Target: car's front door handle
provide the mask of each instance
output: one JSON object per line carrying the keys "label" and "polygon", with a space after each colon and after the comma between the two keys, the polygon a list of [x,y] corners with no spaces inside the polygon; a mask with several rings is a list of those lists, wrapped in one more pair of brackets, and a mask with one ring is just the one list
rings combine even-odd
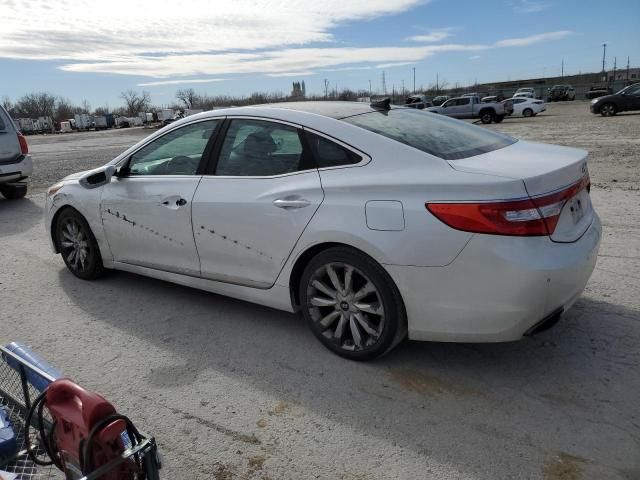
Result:
{"label": "car's front door handle", "polygon": [[308,206],[311,204],[308,200],[301,198],[280,198],[273,201],[273,204],[277,207],[287,209],[292,209],[303,208]]}
{"label": "car's front door handle", "polygon": [[181,197],[177,196],[174,196],[163,199],[163,200],[160,204],[165,207],[172,209],[176,209],[187,204],[187,200]]}

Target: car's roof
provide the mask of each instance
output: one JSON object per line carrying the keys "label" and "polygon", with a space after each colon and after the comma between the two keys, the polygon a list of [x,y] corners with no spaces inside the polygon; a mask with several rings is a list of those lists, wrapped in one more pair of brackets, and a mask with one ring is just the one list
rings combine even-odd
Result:
{"label": "car's roof", "polygon": [[232,109],[236,113],[244,113],[245,108],[247,114],[259,110],[273,109],[292,110],[319,115],[336,119],[340,119],[356,115],[378,111],[380,110],[373,107],[368,103],[361,102],[325,101],[302,101],[300,102],[288,102],[269,104],[265,104],[248,107],[240,107]]}

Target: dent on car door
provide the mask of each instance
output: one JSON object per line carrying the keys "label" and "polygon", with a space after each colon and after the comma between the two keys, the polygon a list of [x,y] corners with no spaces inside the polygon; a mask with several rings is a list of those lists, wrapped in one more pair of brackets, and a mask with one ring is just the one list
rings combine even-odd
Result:
{"label": "dent on car door", "polygon": [[245,118],[229,120],[225,138],[220,142],[217,163],[210,175],[205,175],[196,192],[193,204],[193,218],[196,243],[201,260],[202,276],[209,279],[263,288],[272,286],[298,240],[324,198],[318,171],[312,161],[298,127],[272,121]]}
{"label": "dent on car door", "polygon": [[108,243],[115,261],[178,273],[196,276],[200,276],[200,264],[194,240],[191,219],[192,200],[201,176],[201,171],[210,151],[218,120],[206,120],[182,126],[152,141],[133,154],[117,175],[104,188],[101,203],[101,213]]}

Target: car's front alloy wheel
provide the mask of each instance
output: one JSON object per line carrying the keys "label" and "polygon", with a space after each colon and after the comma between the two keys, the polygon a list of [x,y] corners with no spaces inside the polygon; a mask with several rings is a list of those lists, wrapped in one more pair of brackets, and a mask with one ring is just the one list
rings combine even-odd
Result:
{"label": "car's front alloy wheel", "polygon": [[383,269],[372,259],[357,251],[338,247],[323,252],[313,259],[307,267],[302,277],[300,297],[302,301],[303,313],[315,334],[325,346],[345,357],[364,360],[376,357],[386,352],[404,337],[406,330],[402,302],[396,287]]}
{"label": "car's front alloy wheel", "polygon": [[607,103],[603,105],[602,104],[600,111],[601,115],[606,117],[615,115],[617,113],[615,105],[611,103]]}
{"label": "car's front alloy wheel", "polygon": [[75,210],[68,208],[59,215],[56,225],[56,237],[58,248],[66,265],[71,272],[78,277],[84,279],[93,279],[102,275],[104,270],[101,257],[97,243],[86,220]]}

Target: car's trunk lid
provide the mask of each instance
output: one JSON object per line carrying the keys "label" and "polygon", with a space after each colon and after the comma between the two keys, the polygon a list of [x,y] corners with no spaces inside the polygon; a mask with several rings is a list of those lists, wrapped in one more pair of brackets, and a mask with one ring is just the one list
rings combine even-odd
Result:
{"label": "car's trunk lid", "polygon": [[[573,148],[522,141],[518,141],[510,146],[487,153],[463,159],[449,161],[450,165],[457,170],[466,172],[498,176],[522,180],[529,195],[534,198],[561,191],[581,181],[588,173],[586,158],[589,152]],[[593,212],[587,189],[582,189],[565,202],[555,230],[551,236],[552,240],[560,242],[571,242],[579,239],[592,222]]]}

